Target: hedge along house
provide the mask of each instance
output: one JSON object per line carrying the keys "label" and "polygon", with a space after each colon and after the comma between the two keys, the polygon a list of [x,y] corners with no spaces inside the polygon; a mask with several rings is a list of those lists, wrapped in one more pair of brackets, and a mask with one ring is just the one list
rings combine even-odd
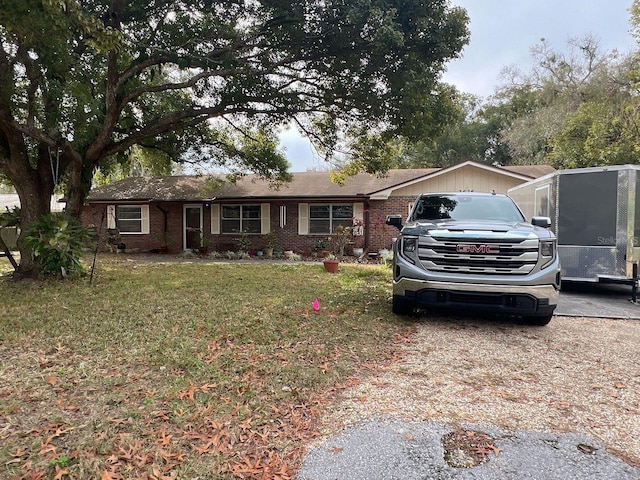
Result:
{"label": "hedge along house", "polygon": [[267,234],[274,236],[277,248],[309,255],[319,240],[326,240],[341,225],[354,227],[352,245],[370,252],[389,247],[397,233],[396,229],[385,224],[386,215],[393,214],[406,214],[419,193],[446,191],[494,191],[504,193],[510,188],[552,172],[552,168],[545,165],[496,167],[470,162],[465,162],[452,167],[444,168],[391,170],[383,177],[362,174],[348,178],[343,185],[332,183],[328,172],[309,172],[293,173],[293,181],[275,190],[268,182],[251,175],[243,177],[234,184],[218,184],[209,177],[177,176],[154,178],[132,177],[92,190],[82,214],[83,223],[97,226],[104,237],[115,232],[128,251],[158,251],[163,244],[163,238],[170,238],[169,252],[175,253],[200,246],[204,238],[210,249],[219,251],[238,250],[237,240],[241,231],[246,231],[253,249],[264,249]]}

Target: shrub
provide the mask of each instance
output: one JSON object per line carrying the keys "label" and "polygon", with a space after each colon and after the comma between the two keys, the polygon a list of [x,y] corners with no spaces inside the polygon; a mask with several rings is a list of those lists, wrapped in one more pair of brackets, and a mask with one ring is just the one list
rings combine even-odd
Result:
{"label": "shrub", "polygon": [[7,207],[5,207],[5,212],[0,213],[0,227],[16,227],[20,225],[20,219],[21,211],[19,207],[15,207],[11,210]]}
{"label": "shrub", "polygon": [[389,251],[381,256],[381,260],[384,266],[389,267],[387,268],[392,268],[394,255],[393,251]]}
{"label": "shrub", "polygon": [[44,215],[36,221],[25,231],[24,244],[39,261],[42,267],[43,273],[61,274],[63,277],[68,275],[80,276],[84,273],[80,260],[83,246],[95,235],[95,231],[83,227],[80,222],[61,213]]}
{"label": "shrub", "polygon": [[236,240],[238,247],[239,251],[244,251],[244,252],[248,251],[251,247],[252,243],[248,233],[245,229],[240,232],[240,235]]}

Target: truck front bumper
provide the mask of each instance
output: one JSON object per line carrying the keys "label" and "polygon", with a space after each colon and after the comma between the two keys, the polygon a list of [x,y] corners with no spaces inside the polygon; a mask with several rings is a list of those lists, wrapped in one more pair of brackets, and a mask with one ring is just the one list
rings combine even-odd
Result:
{"label": "truck front bumper", "polygon": [[540,285],[530,286],[440,282],[408,278],[404,277],[394,281],[393,290],[394,297],[406,304],[418,307],[472,309],[506,314],[543,316],[552,314],[558,303],[559,292],[554,285]]}

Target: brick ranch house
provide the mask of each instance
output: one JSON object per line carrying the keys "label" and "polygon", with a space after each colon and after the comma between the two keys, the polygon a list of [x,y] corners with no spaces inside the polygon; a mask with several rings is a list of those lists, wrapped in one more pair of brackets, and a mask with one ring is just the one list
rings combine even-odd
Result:
{"label": "brick ranch house", "polygon": [[504,193],[510,188],[552,172],[553,168],[546,165],[496,167],[468,161],[448,168],[408,169],[391,170],[384,178],[361,174],[350,178],[342,185],[331,183],[328,172],[309,172],[293,173],[293,181],[275,190],[265,181],[251,175],[242,178],[237,183],[214,187],[207,177],[175,176],[156,178],[131,177],[115,183],[93,189],[89,195],[82,216],[83,224],[101,227],[102,236],[116,232],[129,251],[157,251],[161,245],[160,238],[166,234],[171,240],[168,252],[175,253],[199,247],[201,234],[210,242],[209,249],[218,251],[237,250],[238,232],[247,230],[253,249],[263,249],[267,233],[275,236],[277,249],[309,254],[318,240],[327,238],[340,225],[355,226],[351,245],[372,252],[389,247],[398,231],[384,223],[388,214],[406,214],[419,193],[450,191],[494,191]]}

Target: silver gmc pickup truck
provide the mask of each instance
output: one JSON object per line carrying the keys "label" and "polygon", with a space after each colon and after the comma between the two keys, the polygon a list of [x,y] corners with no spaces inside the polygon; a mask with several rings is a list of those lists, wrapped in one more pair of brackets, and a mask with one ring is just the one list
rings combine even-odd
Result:
{"label": "silver gmc pickup truck", "polygon": [[550,220],[546,217],[534,217],[529,224],[514,201],[504,194],[465,192],[425,194],[418,196],[405,225],[400,215],[389,215],[385,222],[400,229],[400,234],[394,245],[392,311],[397,314],[409,314],[416,307],[467,309],[487,311],[524,317],[529,324],[544,325],[549,323],[557,304],[560,286],[560,265],[558,260],[555,235],[549,230]]}

